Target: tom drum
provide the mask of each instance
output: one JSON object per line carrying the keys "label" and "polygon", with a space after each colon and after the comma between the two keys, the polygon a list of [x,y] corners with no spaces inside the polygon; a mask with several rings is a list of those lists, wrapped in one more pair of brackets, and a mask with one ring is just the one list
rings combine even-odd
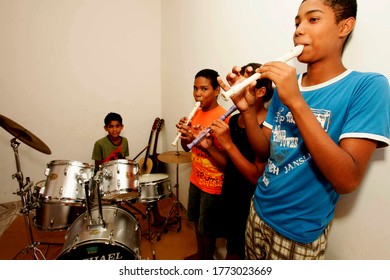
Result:
{"label": "tom drum", "polygon": [[102,199],[111,200],[127,200],[132,198],[136,198],[140,196],[139,189],[139,183],[138,179],[139,167],[138,163],[134,161],[124,159],[120,159],[107,162],[101,165],[100,169],[101,177],[100,187]]}
{"label": "tom drum", "polygon": [[144,174],[139,177],[140,187],[141,192],[140,201],[143,202],[153,201],[161,199],[172,194],[171,186],[170,181],[168,174],[160,173],[153,174]]}

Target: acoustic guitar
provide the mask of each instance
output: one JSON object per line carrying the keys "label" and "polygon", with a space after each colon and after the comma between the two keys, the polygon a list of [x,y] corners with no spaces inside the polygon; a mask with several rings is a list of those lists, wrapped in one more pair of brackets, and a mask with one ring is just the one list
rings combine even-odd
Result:
{"label": "acoustic guitar", "polygon": [[151,173],[164,173],[166,172],[165,168],[165,164],[161,162],[158,158],[158,154],[157,151],[159,132],[160,133],[164,125],[164,119],[160,119],[159,124],[158,122],[157,128],[155,134],[153,151],[151,157],[153,164],[152,168]]}
{"label": "acoustic guitar", "polygon": [[150,148],[152,141],[153,135],[157,128],[160,121],[160,118],[156,117],[153,123],[149,138],[147,147],[146,152],[144,157],[140,159],[138,163],[139,163],[140,173],[143,174],[150,174],[151,171],[153,166],[153,162],[150,156]]}

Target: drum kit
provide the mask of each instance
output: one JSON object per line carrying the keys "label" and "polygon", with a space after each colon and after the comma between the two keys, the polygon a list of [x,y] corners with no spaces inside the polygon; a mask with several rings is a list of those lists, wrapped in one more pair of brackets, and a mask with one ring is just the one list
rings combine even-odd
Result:
{"label": "drum kit", "polygon": [[[14,136],[11,142],[15,157],[17,172],[11,176],[18,181],[19,188],[16,194],[20,196],[22,204],[21,212],[23,214],[29,240],[29,244],[16,255],[15,260],[21,253],[33,254],[33,259],[39,259],[37,252],[45,260],[44,254],[38,249],[38,245],[49,245],[63,246],[57,259],[65,259],[78,260],[125,259],[136,260],[141,259],[140,250],[141,231],[140,225],[132,212],[120,206],[123,202],[140,211],[132,205],[137,202],[149,205],[162,199],[173,196],[174,201],[162,228],[162,232],[166,233],[169,218],[176,217],[178,223],[178,233],[181,228],[180,204],[179,200],[178,165],[192,161],[189,153],[176,151],[159,154],[158,158],[161,162],[176,164],[176,195],[173,194],[168,174],[159,173],[155,174],[140,174],[137,161],[124,159],[110,161],[102,164],[97,172],[93,165],[77,161],[61,160],[55,160],[48,163],[45,172],[46,179],[34,184],[29,177],[24,178],[20,164],[18,148],[20,144],[18,140],[39,151],[46,154],[52,153],[46,144],[31,132],[4,116],[0,114],[0,126]],[[39,230],[50,232],[66,230],[65,243],[51,243],[34,241],[32,226]],[[149,235],[151,233],[149,207],[147,207],[147,214],[142,216],[148,218]],[[30,213],[34,209],[35,215],[30,221]],[[153,257],[155,260],[155,251],[153,247]]]}

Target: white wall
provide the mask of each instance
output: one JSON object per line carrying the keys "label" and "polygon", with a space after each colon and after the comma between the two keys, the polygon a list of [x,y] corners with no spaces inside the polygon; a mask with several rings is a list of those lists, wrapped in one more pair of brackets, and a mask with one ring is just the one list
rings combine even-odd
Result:
{"label": "white wall", "polygon": [[[294,26],[294,18],[301,0],[280,0],[268,1],[248,0],[244,1],[208,0],[187,1],[179,0],[163,1],[162,14],[163,31],[162,36],[162,91],[163,97],[162,102],[163,114],[168,123],[176,123],[180,117],[188,115],[194,104],[192,93],[193,78],[197,71],[203,68],[214,68],[224,78],[234,65],[243,65],[251,61],[263,62],[278,57],[291,49]],[[376,151],[366,178],[359,190],[354,193],[342,196],[337,208],[335,219],[329,240],[327,259],[390,259],[390,187],[390,149]],[[356,28],[351,43],[347,48],[344,60],[347,67],[355,70],[380,72],[390,79],[390,70],[387,57],[389,42],[388,32],[390,25],[386,19],[390,11],[388,1],[382,0],[376,1],[374,6],[370,0],[358,0],[359,8]],[[171,140],[176,133],[174,126],[170,125],[167,129],[166,137]],[[295,61],[295,64],[300,72],[304,71],[304,67]],[[231,105],[221,100],[220,104],[227,107]],[[187,187],[183,181],[181,188],[185,192]],[[183,178],[189,170],[185,169],[181,174]]]}
{"label": "white wall", "polygon": [[[111,111],[121,113],[125,126],[122,135],[128,138],[130,147],[130,158],[136,156],[146,145],[154,118],[161,115],[161,10],[160,1],[150,0],[75,0],[67,1],[39,0],[35,1],[23,0],[0,0],[0,113],[32,132],[46,144],[52,151],[51,155],[44,154],[22,143],[19,147],[22,173],[36,182],[46,178],[44,174],[46,164],[53,160],[75,160],[92,164],[91,155],[94,142],[105,135],[103,118]],[[16,172],[16,164],[10,142],[12,135],[0,127],[0,203],[19,200],[13,193],[18,189],[18,183],[10,177]]]}
{"label": "white wall", "polygon": [[[75,160],[90,163],[93,141],[106,134],[102,128],[104,115],[111,110],[121,113],[125,124],[123,135],[129,138],[131,158],[146,145],[153,120],[157,115],[165,118],[165,125],[161,135],[161,152],[176,149],[170,145],[176,134],[175,123],[183,116],[188,114],[193,106],[192,89],[194,73],[203,68],[214,68],[224,77],[234,65],[242,65],[252,61],[265,62],[291,50],[294,19],[300,0],[246,1],[220,0],[115,0],[71,0],[67,1],[37,0],[0,0],[0,113],[31,131],[48,145],[53,154],[45,155],[22,143],[19,148],[22,172],[36,182],[42,180],[47,163],[56,159]],[[390,259],[390,191],[389,184],[390,150],[386,149],[376,151],[366,178],[359,190],[352,194],[341,196],[329,242],[328,259]],[[386,49],[389,44],[388,31],[390,26],[386,18],[390,11],[388,1],[378,0],[373,6],[371,0],[360,0],[357,27],[344,59],[346,66],[356,70],[381,72],[390,78]],[[0,127],[0,203],[19,200],[13,193],[18,189],[17,181],[10,177],[16,170],[13,152],[10,146],[11,135]],[[180,201],[186,206],[190,164],[180,164]],[[170,164],[170,174],[174,184],[176,179],[175,166]],[[221,106],[230,107],[230,103],[220,100]],[[305,68],[294,61],[300,72]]]}

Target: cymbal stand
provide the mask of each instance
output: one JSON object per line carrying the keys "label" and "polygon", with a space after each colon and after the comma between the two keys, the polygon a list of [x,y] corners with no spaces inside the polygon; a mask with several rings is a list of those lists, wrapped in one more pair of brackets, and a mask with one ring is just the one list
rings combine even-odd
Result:
{"label": "cymbal stand", "polygon": [[[162,228],[162,232],[167,233],[168,231],[167,227],[169,218],[174,217],[176,217],[178,224],[177,232],[180,232],[182,224],[181,218],[180,211],[183,207],[179,200],[179,165],[177,162],[176,167],[176,183],[174,187],[175,188],[176,188],[175,200],[164,223]],[[177,153],[179,153],[178,150]]]}
{"label": "cymbal stand", "polygon": [[39,260],[37,253],[39,253],[42,258],[45,259],[45,257],[41,250],[36,246],[41,245],[48,245],[46,246],[55,245],[64,245],[57,243],[35,242],[33,236],[30,218],[30,208],[35,207],[31,197],[31,192],[30,190],[33,184],[27,176],[25,184],[24,182],[24,177],[21,169],[18,150],[20,143],[16,141],[18,139],[14,137],[11,141],[11,147],[13,148],[16,164],[17,172],[11,176],[14,180],[16,178],[19,184],[19,189],[16,194],[20,196],[22,203],[22,207],[20,211],[23,215],[28,236],[29,245],[28,245],[17,254],[14,258],[15,260],[21,253],[28,253],[32,251],[34,260]]}
{"label": "cymbal stand", "polygon": [[156,204],[152,202],[147,202],[146,208],[146,212],[148,225],[148,231],[142,235],[149,240],[151,244],[153,260],[157,259],[156,258],[156,254],[154,242],[153,240],[156,235],[158,240],[160,239],[160,233],[158,232],[152,232],[151,229],[151,217],[152,209]]}

